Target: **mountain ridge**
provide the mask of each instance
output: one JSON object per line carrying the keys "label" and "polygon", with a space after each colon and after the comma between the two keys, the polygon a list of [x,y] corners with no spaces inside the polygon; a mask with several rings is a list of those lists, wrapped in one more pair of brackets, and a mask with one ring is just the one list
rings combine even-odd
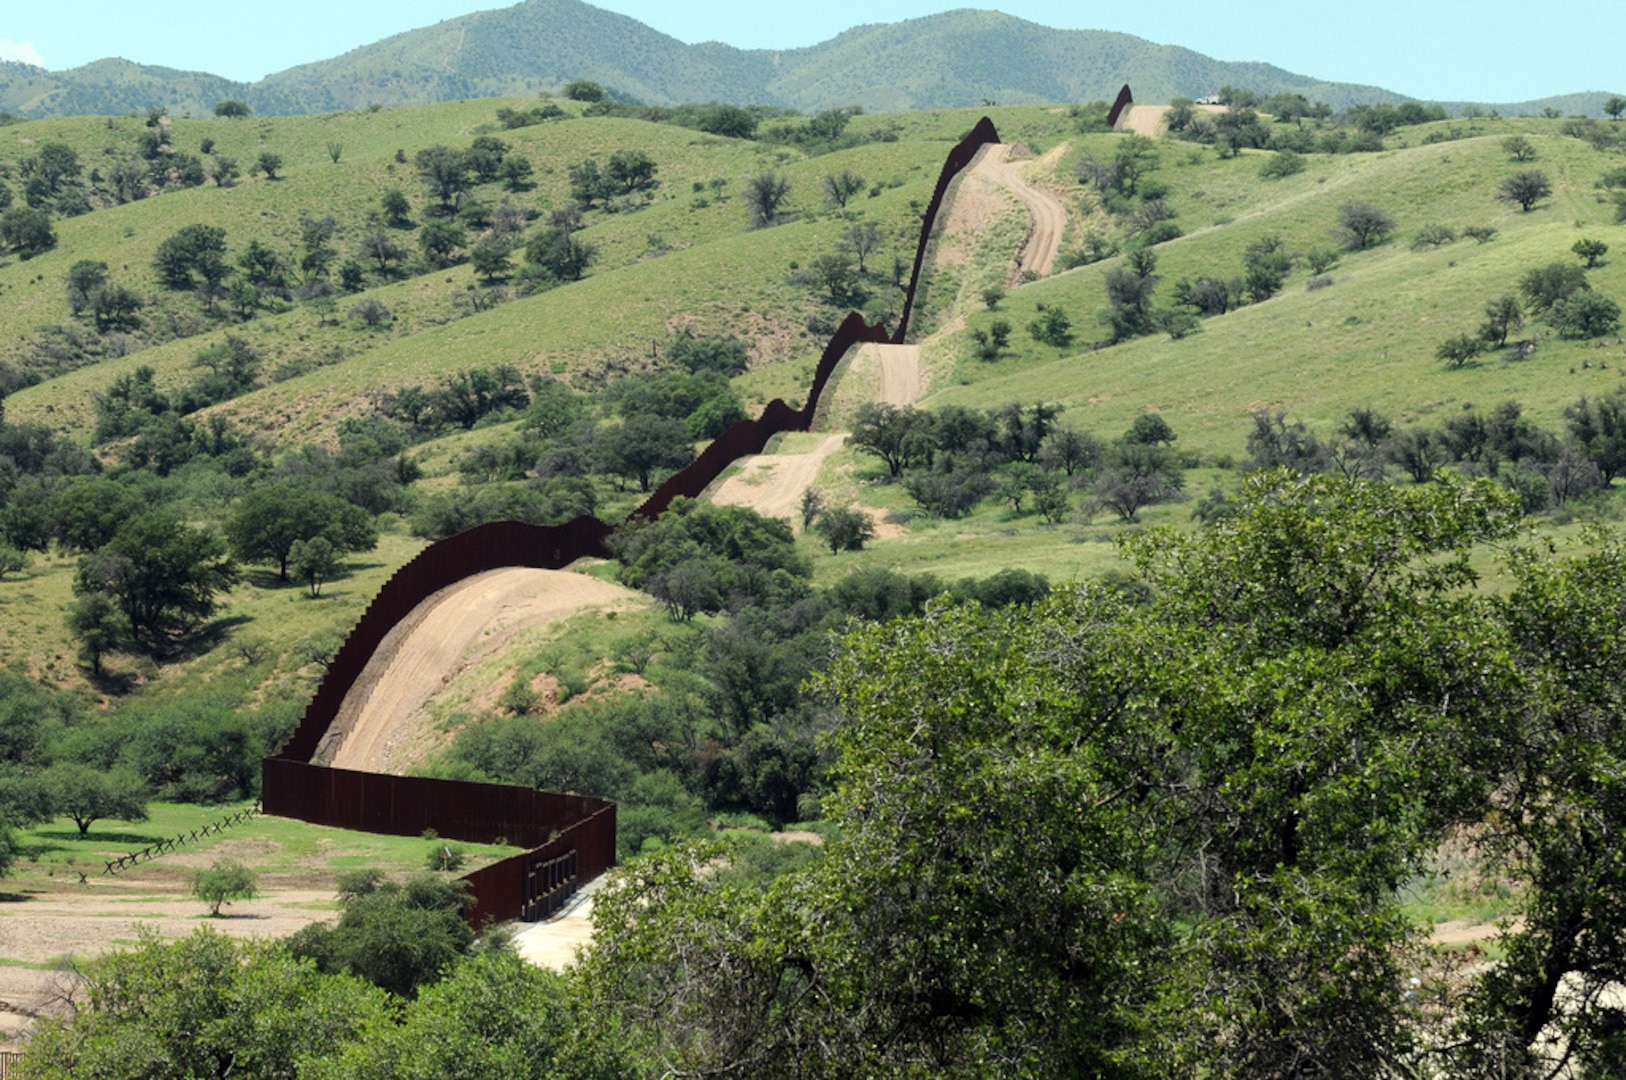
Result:
{"label": "mountain ridge", "polygon": [[[59,73],[16,62],[0,62],[0,107],[29,118],[79,114],[120,114],[160,105],[175,115],[206,115],[221,99],[240,98],[263,115],[290,115],[553,91],[572,79],[590,79],[649,104],[713,101],[810,111],[850,105],[883,111],[1110,99],[1126,81],[1145,102],[1212,93],[1224,85],[1244,86],[1265,95],[1293,91],[1340,109],[1356,103],[1394,103],[1416,99],[1378,86],[1324,81],[1257,61],[1221,61],[1187,48],[1111,31],[1055,29],[992,10],[964,8],[898,22],[861,24],[814,45],[784,50],[742,50],[716,40],[690,45],[630,18],[577,0],[526,0],[510,7],[477,12],[389,36],[339,55],[291,67],[252,83],[110,57]],[[1589,91],[1518,103],[1448,103],[1517,113],[1552,107],[1600,116],[1606,93]]]}

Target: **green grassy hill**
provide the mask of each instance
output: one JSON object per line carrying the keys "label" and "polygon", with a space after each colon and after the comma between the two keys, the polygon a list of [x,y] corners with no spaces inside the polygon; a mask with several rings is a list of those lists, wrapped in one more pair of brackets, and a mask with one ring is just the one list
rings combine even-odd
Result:
{"label": "green grassy hill", "polygon": [[[84,445],[95,423],[95,401],[117,377],[148,365],[163,389],[195,379],[194,357],[233,334],[267,359],[258,389],[213,408],[273,455],[310,441],[330,447],[343,420],[369,416],[386,395],[477,367],[508,365],[592,391],[620,372],[646,368],[678,329],[743,335],[752,367],[734,382],[748,410],[779,394],[799,402],[814,360],[844,310],[797,276],[857,223],[875,222],[884,237],[864,284],[872,317],[894,313],[899,292],[887,282],[894,255],[907,258],[944,154],[985,109],[860,116],[852,131],[887,135],[829,155],[626,119],[578,119],[501,131],[494,111],[527,104],[517,99],[293,117],[172,121],[166,131],[173,153],[198,153],[204,139],[247,165],[266,150],[283,157],[279,178],[178,190],[56,221],[57,246],[30,259],[0,259],[0,360],[25,372],[56,356],[64,371],[5,398],[6,421],[39,424]],[[1485,301],[1513,291],[1526,268],[1567,260],[1577,238],[1596,235],[1619,249],[1621,232],[1593,184],[1617,160],[1564,133],[1556,120],[1480,120],[1401,129],[1380,153],[1307,156],[1307,169],[1281,180],[1261,180],[1262,151],[1227,157],[1192,143],[1160,142],[1157,177],[1185,235],[1155,247],[1160,305],[1180,278],[1240,275],[1245,246],[1273,234],[1294,254],[1328,246],[1341,204],[1369,200],[1396,219],[1395,237],[1370,251],[1346,253],[1314,292],[1301,261],[1276,297],[1203,321],[1201,332],[1177,341],[1159,333],[1103,349],[1104,274],[1124,264],[1121,256],[1013,287],[994,312],[958,283],[1003,275],[1015,240],[995,216],[969,267],[937,266],[921,331],[932,376],[925,408],[1042,400],[1066,405],[1064,420],[1108,442],[1148,409],[1164,415],[1194,470],[1187,491],[1232,481],[1254,411],[1282,411],[1327,436],[1350,407],[1374,407],[1404,426],[1516,399],[1539,426],[1558,431],[1566,404],[1623,386],[1620,342],[1564,341],[1538,322],[1518,334],[1536,345],[1524,361],[1487,355],[1454,369],[1434,357],[1443,339],[1476,329]],[[225,308],[210,316],[189,293],[164,290],[151,263],[159,244],[188,224],[224,227],[230,261],[254,240],[296,259],[303,218],[333,215],[339,256],[354,255],[389,189],[405,192],[417,217],[432,202],[411,161],[419,149],[494,134],[535,165],[534,187],[514,193],[486,183],[472,197],[493,207],[506,201],[534,216],[521,237],[533,237],[570,198],[570,166],[634,147],[654,158],[660,184],[638,209],[590,211],[579,234],[599,252],[582,282],[490,300],[467,262],[389,279],[373,273],[329,315],[297,302],[242,319]],[[899,486],[876,483],[873,460],[846,449],[830,460],[820,486],[900,521],[864,552],[832,555],[811,536],[799,541],[824,582],[864,564],[957,577],[1024,565],[1060,579],[1096,575],[1117,565],[1109,540],[1124,528],[1102,513],[1051,526],[990,501],[965,520],[930,521]],[[253,674],[297,694],[298,642],[348,625],[371,589],[423,544],[386,521],[385,544],[326,599],[311,603],[265,580],[231,594],[229,616],[268,638],[270,657],[246,666],[220,649],[165,672],[176,694],[201,680]],[[0,588],[21,632],[10,655],[36,674],[74,681],[74,646],[60,614],[70,602],[74,559],[52,555]],[[1007,140],[1057,154],[1049,181],[1071,206],[1070,250],[1105,223],[1097,197],[1072,175],[1079,153],[1110,157],[1122,135],[1072,135],[1070,117],[1054,105],[987,109]],[[59,118],[0,128],[0,159],[11,173],[49,141],[73,146],[89,174],[128,158],[145,127],[134,119]],[[140,332],[99,337],[69,313],[63,276],[84,259],[107,262],[112,277],[150,299]],[[463,452],[513,435],[511,421],[417,446],[426,490],[455,490]],[[792,182],[788,223],[752,232],[739,194],[745,178],[773,168]],[[1525,166],[1546,170],[1556,191],[1527,214],[1494,199],[1499,179]],[[1413,250],[1409,239],[1426,225],[1495,227],[1494,238]],[[1043,306],[1067,313],[1075,336],[1067,348],[1038,344],[1026,331]],[[823,205],[820,179],[844,169],[865,177],[866,188],[841,211]],[[974,358],[971,335],[999,318],[1015,327],[1009,348],[995,363]],[[1589,278],[1604,296],[1626,297],[1626,264],[1609,257]],[[344,314],[362,300],[383,302],[395,318],[372,330]],[[1532,166],[1509,162],[1500,140],[1522,131],[1539,154]],[[1148,508],[1143,522],[1189,523],[1190,502]],[[68,334],[90,343],[66,361],[46,347]],[[414,252],[418,227],[390,230]]]}

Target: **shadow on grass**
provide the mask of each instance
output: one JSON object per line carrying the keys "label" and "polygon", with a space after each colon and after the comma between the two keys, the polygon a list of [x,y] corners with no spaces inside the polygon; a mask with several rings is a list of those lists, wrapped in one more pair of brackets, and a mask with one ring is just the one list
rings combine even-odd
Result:
{"label": "shadow on grass", "polygon": [[227,641],[232,630],[253,621],[250,616],[238,614],[213,620],[200,629],[187,643],[187,651],[190,655],[195,656],[210,652]]}
{"label": "shadow on grass", "polygon": [[39,830],[32,834],[40,839],[82,843],[94,843],[127,847],[142,848],[164,841],[167,837],[127,832],[100,831],[93,829],[82,836],[76,829]]}

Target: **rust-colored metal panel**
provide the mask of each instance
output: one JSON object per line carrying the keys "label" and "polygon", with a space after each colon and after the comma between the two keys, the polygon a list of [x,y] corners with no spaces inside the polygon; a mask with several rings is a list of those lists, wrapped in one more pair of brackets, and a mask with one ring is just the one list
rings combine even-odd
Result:
{"label": "rust-colored metal panel", "polygon": [[1107,117],[1107,123],[1110,128],[1116,128],[1124,110],[1133,103],[1133,97],[1130,86],[1126,82],[1121,89]]}

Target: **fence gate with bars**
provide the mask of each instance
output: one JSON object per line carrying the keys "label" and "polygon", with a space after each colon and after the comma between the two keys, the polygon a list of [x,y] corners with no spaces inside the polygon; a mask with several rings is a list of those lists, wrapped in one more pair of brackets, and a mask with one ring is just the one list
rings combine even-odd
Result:
{"label": "fence gate with bars", "polygon": [[576,892],[579,886],[578,853],[573,849],[563,854],[552,858],[538,860],[527,865],[524,872],[524,895],[521,919],[527,922],[542,921],[557,913]]}

